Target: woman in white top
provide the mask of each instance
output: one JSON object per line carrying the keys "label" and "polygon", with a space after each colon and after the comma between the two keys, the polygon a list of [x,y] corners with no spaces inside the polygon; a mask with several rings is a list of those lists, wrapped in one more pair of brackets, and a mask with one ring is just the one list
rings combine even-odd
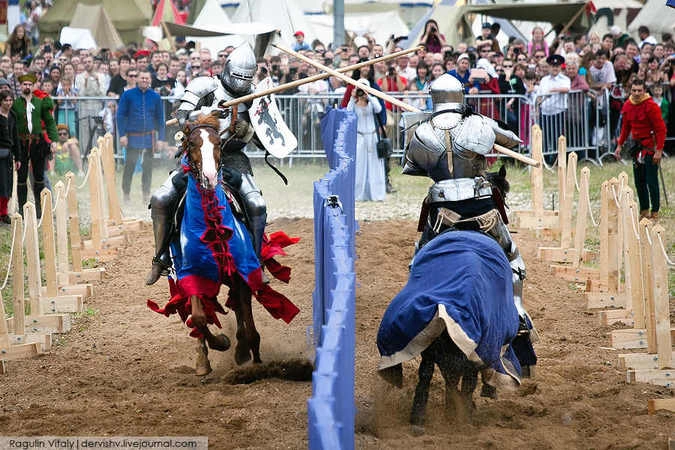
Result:
{"label": "woman in white top", "polygon": [[[381,111],[381,104],[375,97],[369,96],[364,90],[356,88],[353,92],[346,109],[356,112],[357,120],[357,144],[356,149],[355,200],[360,201],[383,201],[386,194],[385,170],[383,160],[378,157],[376,148],[377,144],[377,132],[375,115]],[[358,82],[369,86],[368,80],[362,79]]]}

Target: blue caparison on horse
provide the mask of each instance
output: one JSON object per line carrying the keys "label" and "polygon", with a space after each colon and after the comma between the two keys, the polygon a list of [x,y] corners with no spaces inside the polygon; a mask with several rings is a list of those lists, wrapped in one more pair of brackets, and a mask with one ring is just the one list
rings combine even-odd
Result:
{"label": "blue caparison on horse", "polygon": [[[196,369],[198,376],[211,372],[207,347],[223,351],[229,348],[229,339],[224,335],[215,336],[209,331],[208,324],[222,327],[216,313],[226,314],[217,297],[222,283],[230,287],[226,306],[234,310],[237,321],[237,345],[235,351],[235,360],[239,365],[253,357],[254,362],[261,362],[259,350],[260,337],[255,327],[251,307],[251,295],[255,296],[272,316],[289,323],[299,311],[293,303],[263,280],[263,268],[254,249],[249,232],[243,220],[234,214],[230,202],[236,200],[236,196],[223,180],[223,171],[219,164],[220,154],[217,117],[204,115],[197,122],[186,125],[181,164],[188,181],[180,226],[171,243],[171,248],[175,277],[169,279],[171,300],[162,308],[148,299],[150,309],[168,316],[176,312],[191,330],[190,335],[199,339]],[[291,238],[281,231],[265,237],[260,259],[274,277],[286,283],[290,280],[290,268],[279,264],[273,257],[285,254],[283,248],[297,242],[300,238]]]}
{"label": "blue caparison on horse", "polygon": [[[536,356],[529,338],[530,322],[523,327],[514,294],[516,274],[500,242],[467,218],[441,228],[425,242],[413,259],[407,284],[387,308],[380,325],[377,342],[381,356],[379,374],[386,380],[399,387],[403,384],[402,363],[421,355],[418,378],[410,419],[416,433],[422,430],[431,379],[437,364],[446,383],[446,409],[462,419],[474,409],[472,395],[478,383],[478,372],[482,375],[482,396],[496,398],[497,386],[513,388],[520,384],[521,368],[536,365]],[[484,175],[492,187],[492,196],[473,202],[449,202],[443,204],[462,217],[473,217],[476,212],[494,211],[507,223],[505,198],[509,188],[504,166],[499,171]]]}

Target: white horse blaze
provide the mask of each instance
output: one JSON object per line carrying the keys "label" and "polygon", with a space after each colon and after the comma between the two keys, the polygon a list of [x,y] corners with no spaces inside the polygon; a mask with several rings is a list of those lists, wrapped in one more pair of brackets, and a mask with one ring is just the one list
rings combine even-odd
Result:
{"label": "white horse blaze", "polygon": [[201,153],[202,163],[202,172],[204,176],[209,182],[209,187],[213,188],[216,186],[217,178],[217,172],[216,163],[214,159],[214,147],[212,142],[210,141],[208,132],[203,129],[199,131],[202,139]]}

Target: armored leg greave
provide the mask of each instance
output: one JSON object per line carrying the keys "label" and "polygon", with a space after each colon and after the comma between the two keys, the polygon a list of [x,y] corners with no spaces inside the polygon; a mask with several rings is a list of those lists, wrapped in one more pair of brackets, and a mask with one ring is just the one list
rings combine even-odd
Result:
{"label": "armored leg greave", "polygon": [[168,275],[168,270],[172,265],[169,250],[169,246],[173,229],[173,220],[177,205],[182,194],[176,187],[173,180],[174,176],[181,176],[175,172],[172,172],[169,177],[153,194],[150,201],[151,216],[153,223],[153,228],[155,244],[155,254],[153,258],[153,267],[146,281],[148,285],[153,284],[163,275]]}
{"label": "armored leg greave", "polygon": [[245,207],[249,221],[255,252],[259,259],[262,245],[267,216],[266,211],[266,205],[261,192],[256,185],[253,176],[249,173],[242,173],[242,183],[239,191],[242,198],[245,203]]}

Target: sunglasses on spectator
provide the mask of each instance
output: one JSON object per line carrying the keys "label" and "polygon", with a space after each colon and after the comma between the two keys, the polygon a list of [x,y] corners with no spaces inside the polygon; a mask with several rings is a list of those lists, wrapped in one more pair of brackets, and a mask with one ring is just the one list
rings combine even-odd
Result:
{"label": "sunglasses on spectator", "polygon": [[218,54],[218,56],[217,54],[218,58],[225,58],[228,56],[225,54]]}
{"label": "sunglasses on spectator", "polygon": [[537,59],[541,59],[545,57],[545,55],[534,55],[534,58]]}
{"label": "sunglasses on spectator", "polygon": [[483,48],[478,51],[481,53],[488,52],[491,50],[487,48]]}
{"label": "sunglasses on spectator", "polygon": [[126,76],[131,77],[137,77],[138,74],[136,73],[128,73],[128,75]]}
{"label": "sunglasses on spectator", "polygon": [[508,64],[508,65],[506,64],[502,66],[504,67],[502,68],[513,68],[513,65]]}
{"label": "sunglasses on spectator", "polygon": [[66,131],[60,131],[59,130],[58,135],[63,136],[67,136],[68,134],[68,132]]}
{"label": "sunglasses on spectator", "polygon": [[192,67],[191,65],[192,69],[199,69],[202,67],[198,65],[192,65]]}

